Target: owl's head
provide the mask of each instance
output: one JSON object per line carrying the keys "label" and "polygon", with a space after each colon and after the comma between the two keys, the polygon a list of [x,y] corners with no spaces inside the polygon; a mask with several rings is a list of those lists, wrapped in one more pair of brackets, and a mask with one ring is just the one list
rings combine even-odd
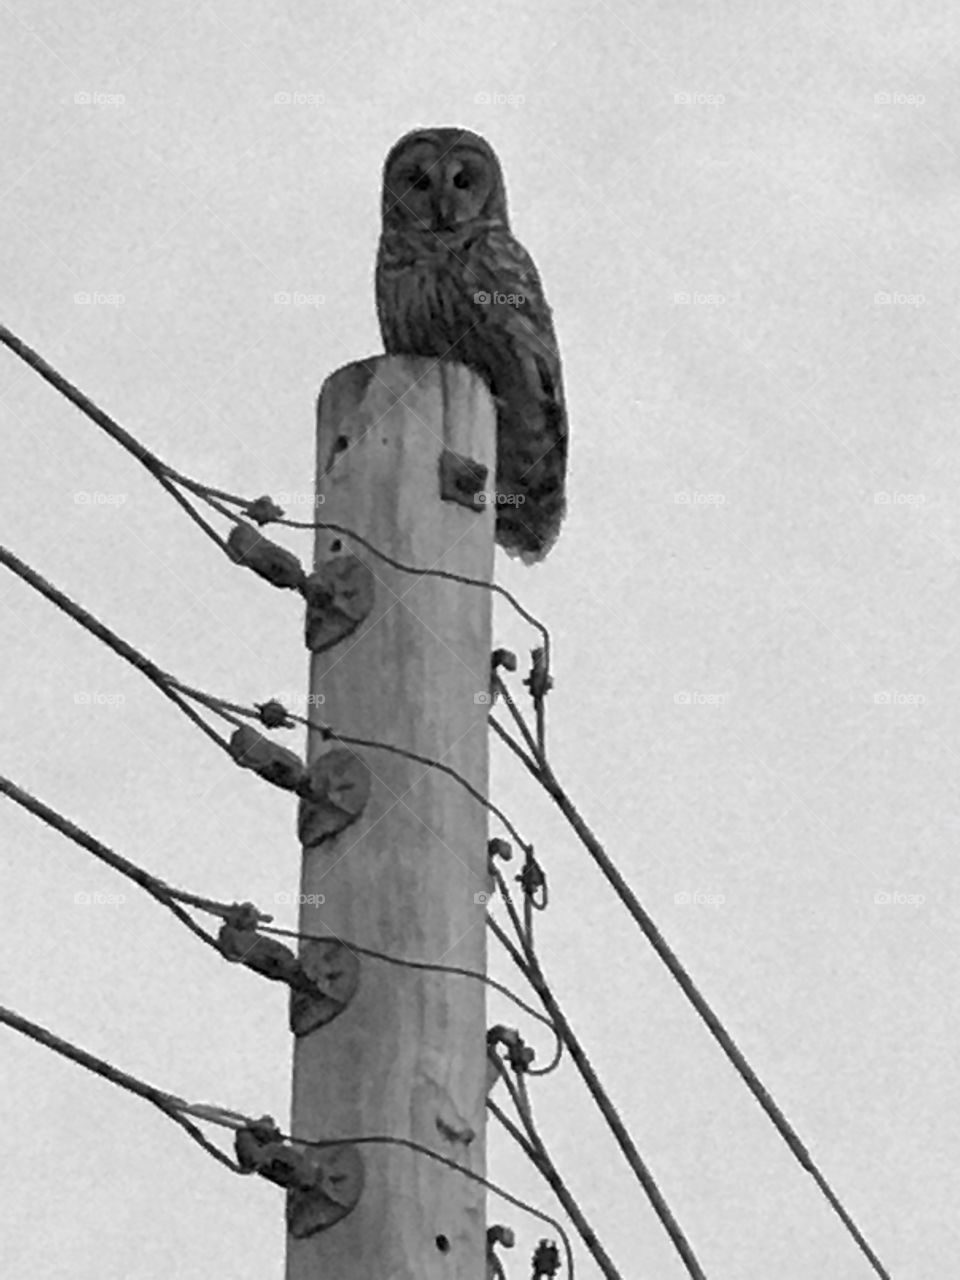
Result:
{"label": "owl's head", "polygon": [[498,222],[507,225],[506,195],[501,167],[493,150],[483,138],[470,131],[453,127],[415,130],[405,135],[391,148],[384,165],[382,211],[384,227],[413,227],[438,233],[456,231],[479,220]]}

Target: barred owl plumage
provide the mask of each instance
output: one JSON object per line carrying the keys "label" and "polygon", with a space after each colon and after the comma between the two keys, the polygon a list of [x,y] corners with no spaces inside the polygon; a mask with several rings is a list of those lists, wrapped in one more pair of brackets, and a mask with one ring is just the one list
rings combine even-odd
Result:
{"label": "barred owl plumage", "polygon": [[497,406],[496,539],[507,552],[529,563],[543,559],[556,539],[565,510],[567,430],[560,361],[549,308],[534,263],[509,229],[505,188],[499,160],[485,139],[458,127],[411,131],[394,145],[384,163],[381,236],[376,271],[377,310],[386,353],[442,358],[468,365],[486,381]]}

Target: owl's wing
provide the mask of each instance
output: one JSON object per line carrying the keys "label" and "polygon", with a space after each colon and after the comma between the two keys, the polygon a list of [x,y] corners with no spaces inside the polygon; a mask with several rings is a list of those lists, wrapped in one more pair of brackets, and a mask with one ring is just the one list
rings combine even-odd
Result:
{"label": "owl's wing", "polygon": [[481,306],[482,316],[468,341],[498,403],[497,538],[510,554],[519,554],[526,562],[541,559],[555,539],[565,510],[567,428],[560,359],[550,311],[531,255],[506,231],[495,231],[487,237],[481,259],[472,261],[483,293],[490,295],[489,302]]}
{"label": "owl's wing", "polygon": [[500,367],[491,369],[499,396],[512,394],[541,401],[554,429],[561,437],[566,434],[561,362],[549,308],[535,264],[527,251],[510,233],[495,231],[489,236],[483,262],[484,289],[492,298],[505,297],[510,301],[490,303],[481,328],[495,329],[499,350],[517,365],[510,377],[498,359],[492,362]]}

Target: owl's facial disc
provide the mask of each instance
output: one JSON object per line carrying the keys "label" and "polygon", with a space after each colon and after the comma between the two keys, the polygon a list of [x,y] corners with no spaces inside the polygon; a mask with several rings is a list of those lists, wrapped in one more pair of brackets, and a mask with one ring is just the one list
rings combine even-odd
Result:
{"label": "owl's facial disc", "polygon": [[478,143],[443,138],[441,144],[433,139],[413,139],[397,157],[388,174],[387,193],[400,208],[398,213],[403,221],[420,230],[428,230],[443,238],[463,230],[483,215],[496,180],[496,162]]}

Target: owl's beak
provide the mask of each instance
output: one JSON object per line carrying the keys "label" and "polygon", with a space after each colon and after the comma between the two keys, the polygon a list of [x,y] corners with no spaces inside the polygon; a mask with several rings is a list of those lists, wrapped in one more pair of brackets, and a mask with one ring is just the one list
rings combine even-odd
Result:
{"label": "owl's beak", "polygon": [[448,194],[441,193],[436,204],[436,219],[437,229],[443,231],[454,231],[456,226],[453,197]]}

